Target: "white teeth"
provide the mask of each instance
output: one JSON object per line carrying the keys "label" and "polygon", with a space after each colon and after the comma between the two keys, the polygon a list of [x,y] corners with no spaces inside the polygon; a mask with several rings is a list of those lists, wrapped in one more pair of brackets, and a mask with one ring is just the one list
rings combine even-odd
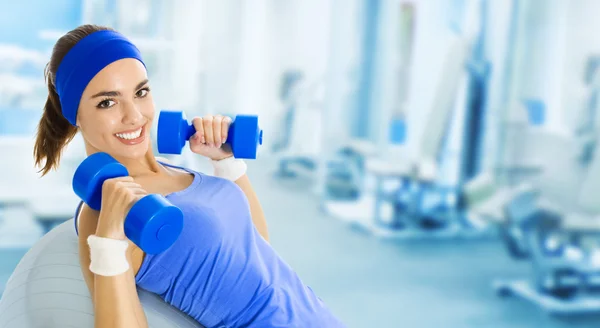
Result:
{"label": "white teeth", "polygon": [[142,130],[142,128],[140,128],[140,129],[134,132],[130,133],[121,134],[119,133],[115,135],[118,137],[124,139],[131,140],[140,137]]}

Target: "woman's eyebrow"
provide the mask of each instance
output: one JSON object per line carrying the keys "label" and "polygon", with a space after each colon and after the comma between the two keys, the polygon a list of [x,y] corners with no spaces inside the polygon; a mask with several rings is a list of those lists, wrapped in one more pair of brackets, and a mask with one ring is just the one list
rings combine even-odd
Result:
{"label": "woman's eyebrow", "polygon": [[[92,96],[91,99],[104,96],[108,97],[112,97],[119,96],[122,94],[118,91],[102,91]],[[139,89],[149,81],[147,78],[139,83],[138,84],[135,89],[135,90]]]}

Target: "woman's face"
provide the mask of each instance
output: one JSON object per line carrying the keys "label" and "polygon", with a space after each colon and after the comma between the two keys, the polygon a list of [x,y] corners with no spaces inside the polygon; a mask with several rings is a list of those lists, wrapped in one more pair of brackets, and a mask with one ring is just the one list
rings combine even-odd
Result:
{"label": "woman's face", "polygon": [[135,59],[121,59],[110,64],[100,71],[89,83],[83,93],[78,110],[77,123],[88,148],[94,152],[106,152],[116,157],[127,158],[139,158],[144,156],[150,147],[150,139],[149,134],[154,116],[155,109],[144,65]]}

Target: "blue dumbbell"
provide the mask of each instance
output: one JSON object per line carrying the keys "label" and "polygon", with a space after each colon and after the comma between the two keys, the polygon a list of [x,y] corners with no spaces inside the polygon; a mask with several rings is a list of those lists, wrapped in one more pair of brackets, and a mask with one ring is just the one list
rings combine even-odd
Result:
{"label": "blue dumbbell", "polygon": [[[150,194],[137,201],[128,212],[124,225],[124,230],[127,237],[145,252],[151,254],[157,254],[169,248],[178,238],[183,228],[183,212],[177,207],[173,205],[160,194]],[[106,153],[99,152],[88,156],[79,166],[75,172],[72,183],[74,191],[90,208],[99,211],[101,207],[102,186],[105,180],[118,177],[128,176],[129,174],[125,166]]]}
{"label": "blue dumbbell", "polygon": [[[158,152],[164,154],[181,154],[182,150],[186,143],[196,132],[194,126],[187,121],[183,112],[179,111],[161,111],[159,117],[157,138],[158,148]],[[250,115],[237,115],[235,119],[229,128],[226,144],[231,147],[234,157],[248,159],[256,159],[258,145],[262,145],[263,132],[258,125],[258,117]]]}

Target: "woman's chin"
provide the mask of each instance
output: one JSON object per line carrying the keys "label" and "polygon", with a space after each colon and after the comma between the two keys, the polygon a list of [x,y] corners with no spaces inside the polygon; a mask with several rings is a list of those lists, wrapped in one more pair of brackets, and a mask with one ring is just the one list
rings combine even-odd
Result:
{"label": "woman's chin", "polygon": [[118,145],[112,150],[116,155],[123,158],[132,159],[137,159],[145,157],[149,149],[149,146],[147,142],[143,142],[138,144],[132,145]]}

